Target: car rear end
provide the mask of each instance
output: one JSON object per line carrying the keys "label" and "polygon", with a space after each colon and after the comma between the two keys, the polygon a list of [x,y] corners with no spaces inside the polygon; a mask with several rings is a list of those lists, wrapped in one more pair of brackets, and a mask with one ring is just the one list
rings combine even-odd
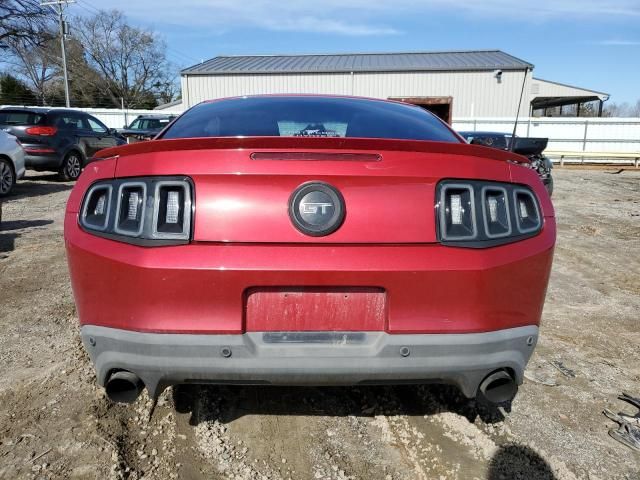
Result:
{"label": "car rear end", "polygon": [[468,398],[487,388],[495,401],[512,396],[536,343],[555,239],[553,207],[535,173],[517,163],[522,157],[463,144],[452,135],[450,142],[351,138],[209,138],[162,140],[127,146],[107,153],[82,175],[69,200],[65,222],[65,236],[72,281],[85,346],[96,366],[99,382],[115,400],[133,400],[143,384],[155,397],[167,386],[180,383],[224,383],[314,385],[425,382],[456,384]]}
{"label": "car rear end", "polygon": [[51,116],[46,109],[9,108],[0,110],[0,129],[4,130],[19,139],[25,151],[25,162],[27,168],[37,170],[58,170],[62,161],[62,154],[59,150],[56,135],[58,131],[57,127],[53,125]]}
{"label": "car rear end", "polygon": [[25,152],[19,140],[14,136],[0,130],[0,197],[7,195],[11,192],[17,180],[23,178],[25,174]]}

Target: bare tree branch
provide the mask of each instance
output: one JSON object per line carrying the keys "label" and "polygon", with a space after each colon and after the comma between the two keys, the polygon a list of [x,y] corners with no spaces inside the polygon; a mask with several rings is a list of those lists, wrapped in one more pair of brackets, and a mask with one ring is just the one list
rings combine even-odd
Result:
{"label": "bare tree branch", "polygon": [[103,11],[93,17],[75,19],[79,26],[78,36],[84,48],[88,63],[101,74],[102,81],[114,106],[119,107],[122,100],[128,108],[147,106],[155,101],[153,97],[154,85],[165,83],[169,67],[166,57],[166,46],[163,40],[154,32],[131,26],[127,22],[122,12],[114,10],[109,12]]}
{"label": "bare tree branch", "polygon": [[38,0],[0,0],[0,42],[5,42],[20,39],[26,42],[36,43],[42,39],[41,33],[47,30],[47,22],[53,15],[51,11],[42,7]]}

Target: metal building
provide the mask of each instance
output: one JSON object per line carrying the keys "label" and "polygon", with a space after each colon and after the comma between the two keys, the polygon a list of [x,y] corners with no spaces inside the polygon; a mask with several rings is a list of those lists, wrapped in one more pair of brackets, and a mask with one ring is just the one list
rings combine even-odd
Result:
{"label": "metal building", "polygon": [[427,52],[419,53],[380,53],[317,55],[219,56],[181,71],[183,109],[205,100],[234,96],[258,94],[287,93],[337,94],[402,100],[425,107],[450,122],[452,118],[479,117],[514,117],[524,82],[524,92],[520,115],[527,116],[534,110],[595,100],[605,101],[608,94],[558,84],[533,78],[532,73],[534,66],[530,63],[498,50]]}

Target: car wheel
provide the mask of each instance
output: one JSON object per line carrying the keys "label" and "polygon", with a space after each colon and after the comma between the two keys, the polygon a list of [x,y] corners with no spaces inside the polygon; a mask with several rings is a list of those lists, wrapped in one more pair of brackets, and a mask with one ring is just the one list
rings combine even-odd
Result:
{"label": "car wheel", "polygon": [[4,159],[0,159],[0,196],[4,196],[9,194],[16,182],[16,178],[11,164],[8,160]]}
{"label": "car wheel", "polygon": [[75,181],[79,177],[82,170],[82,158],[80,154],[75,151],[71,151],[65,158],[63,162],[62,166],[60,170],[60,175],[63,180],[68,181]]}
{"label": "car wheel", "polygon": [[551,196],[552,196],[554,185],[553,179],[550,174],[547,180],[544,184],[550,197]]}

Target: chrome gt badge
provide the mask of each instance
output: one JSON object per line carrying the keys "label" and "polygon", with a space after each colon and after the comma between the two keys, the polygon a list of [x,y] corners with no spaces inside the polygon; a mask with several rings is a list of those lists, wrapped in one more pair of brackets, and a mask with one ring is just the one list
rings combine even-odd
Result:
{"label": "chrome gt badge", "polygon": [[289,215],[295,227],[304,234],[311,236],[324,236],[334,232],[340,227],[344,219],[345,213],[344,199],[338,190],[329,184],[318,182],[312,182],[301,185],[292,195],[289,202]]}

